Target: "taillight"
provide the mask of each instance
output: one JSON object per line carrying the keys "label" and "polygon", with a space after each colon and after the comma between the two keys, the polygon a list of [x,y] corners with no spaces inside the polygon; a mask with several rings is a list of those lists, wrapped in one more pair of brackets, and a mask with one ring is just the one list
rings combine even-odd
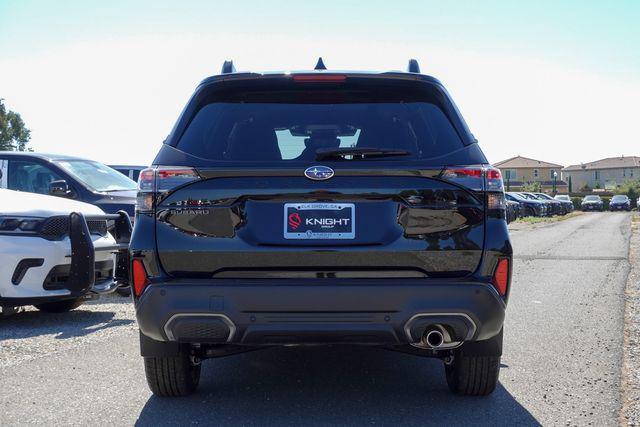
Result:
{"label": "taillight", "polygon": [[158,167],[145,169],[140,173],[138,183],[138,193],[136,207],[137,212],[151,212],[155,206],[158,196],[190,182],[201,179],[199,175],[193,168],[185,167],[160,166]]}
{"label": "taillight", "polygon": [[160,167],[156,169],[156,192],[160,192],[160,193],[169,191],[177,187],[198,179],[200,178],[196,171],[192,168],[178,167]]}
{"label": "taillight", "polygon": [[484,168],[481,166],[471,166],[469,167],[453,167],[445,169],[440,175],[441,178],[450,182],[457,184],[474,191],[484,191]]}
{"label": "taillight", "polygon": [[490,217],[506,219],[506,202],[502,177],[499,170],[490,166],[485,169],[485,184],[487,215]]}
{"label": "taillight", "polygon": [[485,168],[486,186],[486,191],[504,192],[503,181],[500,170],[492,167]]}
{"label": "taillight", "polygon": [[487,213],[489,217],[505,218],[506,201],[505,200],[503,182],[500,171],[492,166],[478,165],[479,166],[451,167],[446,168],[440,175],[440,178],[477,192],[484,192],[486,200]]}
{"label": "taillight", "polygon": [[149,280],[147,276],[146,270],[143,263],[141,259],[134,259],[132,263],[132,273],[133,289],[136,296],[140,296],[146,287],[149,284]]}
{"label": "taillight", "polygon": [[501,296],[505,296],[507,292],[509,280],[509,273],[510,263],[508,258],[503,258],[498,261],[492,280],[492,284]]}

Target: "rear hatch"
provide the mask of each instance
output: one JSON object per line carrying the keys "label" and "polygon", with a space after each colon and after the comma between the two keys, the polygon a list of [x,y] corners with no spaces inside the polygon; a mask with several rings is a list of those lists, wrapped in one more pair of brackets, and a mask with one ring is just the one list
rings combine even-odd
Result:
{"label": "rear hatch", "polygon": [[292,76],[258,77],[210,83],[199,88],[157,158],[155,170],[141,174],[141,187],[154,190],[158,255],[163,269],[171,276],[183,278],[370,278],[393,277],[460,277],[473,273],[482,259],[487,193],[487,170],[486,161],[442,87],[437,82],[394,77],[300,74]]}

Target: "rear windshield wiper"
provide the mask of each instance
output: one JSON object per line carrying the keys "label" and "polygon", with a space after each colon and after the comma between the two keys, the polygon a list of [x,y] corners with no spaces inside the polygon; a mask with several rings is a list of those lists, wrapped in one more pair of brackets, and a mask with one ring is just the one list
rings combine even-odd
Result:
{"label": "rear windshield wiper", "polygon": [[316,150],[316,159],[317,161],[332,159],[347,159],[352,160],[376,157],[383,157],[406,156],[411,155],[411,152],[404,150],[380,148],[366,148],[344,147],[345,148],[331,149],[320,149]]}

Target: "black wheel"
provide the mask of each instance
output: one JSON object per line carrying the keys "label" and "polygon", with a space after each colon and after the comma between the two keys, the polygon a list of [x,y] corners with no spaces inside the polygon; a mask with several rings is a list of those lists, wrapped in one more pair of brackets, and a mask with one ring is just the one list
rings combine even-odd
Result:
{"label": "black wheel", "polygon": [[491,394],[494,390],[498,381],[501,356],[469,356],[455,351],[453,361],[445,366],[446,377],[448,385],[451,391],[459,395],[478,396],[485,396]]}
{"label": "black wheel", "polygon": [[131,287],[129,286],[125,286],[127,287],[118,287],[116,290],[116,291],[120,296],[127,297],[131,296]]}
{"label": "black wheel", "polygon": [[187,396],[194,392],[199,383],[201,371],[201,365],[193,363],[187,351],[181,351],[177,357],[144,357],[145,372],[148,385],[154,395],[165,397],[170,397]]}
{"label": "black wheel", "polygon": [[34,305],[37,309],[43,312],[52,313],[58,313],[67,312],[79,307],[79,306],[83,304],[83,299],[67,299],[65,300],[57,301],[53,302],[45,303]]}

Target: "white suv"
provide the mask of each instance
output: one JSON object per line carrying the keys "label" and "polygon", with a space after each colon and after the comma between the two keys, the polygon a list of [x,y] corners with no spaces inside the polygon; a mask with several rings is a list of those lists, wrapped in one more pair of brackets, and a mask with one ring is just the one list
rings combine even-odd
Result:
{"label": "white suv", "polygon": [[68,199],[18,191],[0,189],[0,290],[0,312],[9,313],[17,311],[16,307],[32,305],[43,311],[62,312],[76,308],[85,300],[100,294],[114,291],[119,285],[114,277],[117,252],[124,253],[130,236],[131,227],[128,215],[124,212],[106,216],[101,209],[93,205]]}

